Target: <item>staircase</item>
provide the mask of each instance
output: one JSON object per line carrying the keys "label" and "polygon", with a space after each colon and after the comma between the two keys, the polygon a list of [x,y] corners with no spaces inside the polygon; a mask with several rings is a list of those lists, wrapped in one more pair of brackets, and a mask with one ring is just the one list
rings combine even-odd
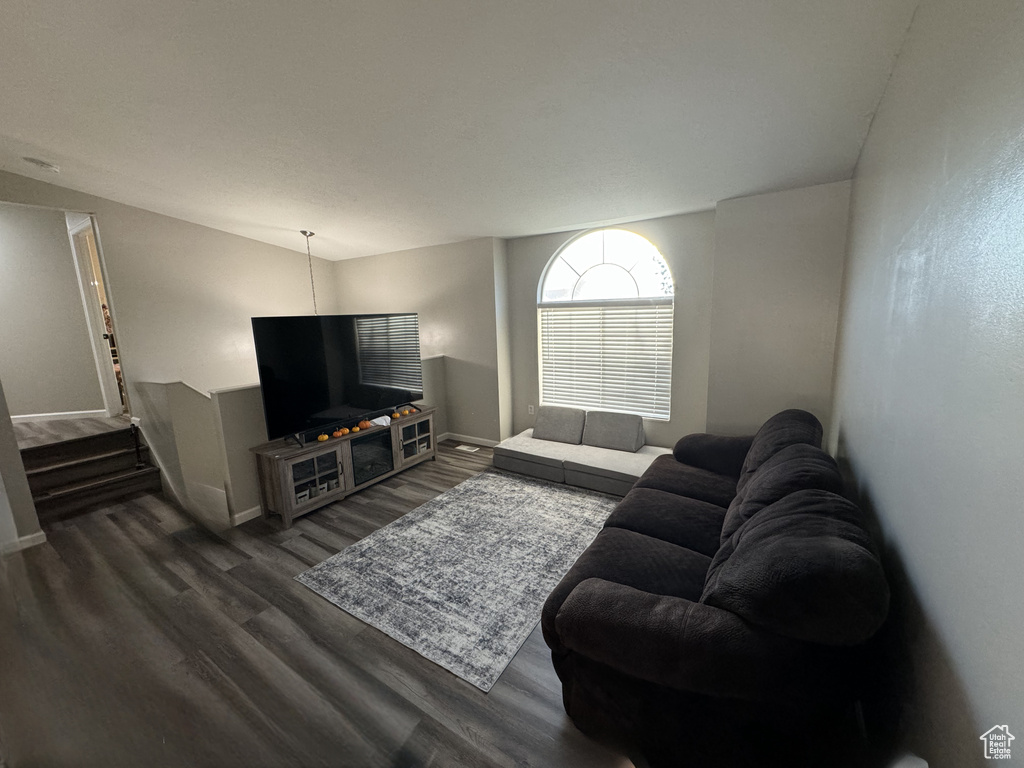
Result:
{"label": "staircase", "polygon": [[140,492],[152,492],[161,490],[160,470],[149,462],[149,448],[141,443],[138,428],[133,425],[127,428],[36,447],[22,449],[21,454],[41,525],[68,518],[102,504],[107,504]]}

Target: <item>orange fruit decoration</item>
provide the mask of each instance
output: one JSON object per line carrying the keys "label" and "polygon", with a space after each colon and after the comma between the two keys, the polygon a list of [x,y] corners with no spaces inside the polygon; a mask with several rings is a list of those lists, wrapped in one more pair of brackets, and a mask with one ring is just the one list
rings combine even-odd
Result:
{"label": "orange fruit decoration", "polygon": [[393,419],[397,419],[400,418],[400,414],[397,412],[395,412],[391,414],[391,418]]}
{"label": "orange fruit decoration", "polygon": [[343,436],[344,433],[339,429],[335,430],[332,434],[333,437],[337,438]]}
{"label": "orange fruit decoration", "polygon": [[372,425],[369,421],[364,419],[364,420],[360,421],[358,425],[359,429],[369,429]]}
{"label": "orange fruit decoration", "polygon": [[409,409],[405,409],[401,412],[403,416],[404,415],[408,415],[410,414],[410,410]]}
{"label": "orange fruit decoration", "polygon": [[353,433],[360,431],[360,428],[357,426],[353,426],[350,431]]}
{"label": "orange fruit decoration", "polygon": [[410,408],[410,413],[414,414],[418,412],[418,410],[414,408]]}
{"label": "orange fruit decoration", "polygon": [[326,441],[329,439],[328,435],[324,433],[318,435],[317,440],[321,442]]}
{"label": "orange fruit decoration", "polygon": [[346,427],[344,427],[339,430],[342,436],[349,434],[350,430]]}

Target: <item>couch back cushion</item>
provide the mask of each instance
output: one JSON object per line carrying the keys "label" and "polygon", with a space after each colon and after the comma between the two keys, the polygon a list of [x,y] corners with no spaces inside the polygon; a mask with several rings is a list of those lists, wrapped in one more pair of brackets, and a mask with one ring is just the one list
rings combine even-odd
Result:
{"label": "couch back cushion", "polygon": [[839,493],[842,488],[842,479],[835,460],[821,449],[805,443],[798,443],[784,448],[766,461],[751,475],[742,490],[738,491],[726,514],[721,534],[721,543],[726,542],[745,522],[762,509],[799,490],[806,489],[816,489]]}
{"label": "couch back cushion", "polygon": [[820,490],[800,490],[765,508],[744,523],[717,552],[709,568],[701,601],[736,614],[750,623],[794,639],[838,646],[854,645],[866,640],[880,627],[888,611],[889,589],[874,545],[862,522],[860,510],[852,503],[832,493]]}
{"label": "couch back cushion", "polygon": [[631,452],[637,452],[644,444],[645,438],[642,418],[638,415],[605,411],[587,411],[582,440],[583,444],[593,446]]}
{"label": "couch back cushion", "polygon": [[823,432],[823,427],[814,415],[800,409],[788,409],[773,416],[764,423],[755,436],[743,464],[737,488],[741,493],[745,485],[762,464],[784,448],[796,444],[807,444],[820,448]]}
{"label": "couch back cushion", "polygon": [[532,437],[538,439],[573,444],[581,444],[586,416],[586,410],[559,406],[542,406],[538,409]]}

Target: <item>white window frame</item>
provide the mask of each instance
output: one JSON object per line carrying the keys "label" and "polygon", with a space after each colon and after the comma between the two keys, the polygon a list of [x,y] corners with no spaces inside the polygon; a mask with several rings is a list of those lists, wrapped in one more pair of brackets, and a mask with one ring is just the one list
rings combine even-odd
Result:
{"label": "white window frame", "polygon": [[[671,416],[671,393],[674,310],[674,279],[672,283],[673,295],[619,299],[543,301],[545,286],[553,266],[571,246],[583,237],[614,228],[584,232],[559,248],[547,264],[538,286],[538,365],[540,404],[561,405],[597,410],[610,410],[635,413],[652,420],[669,420]],[[616,324],[615,332],[609,337],[608,322]],[[663,256],[658,251],[657,256],[672,277]],[[546,337],[552,333],[562,333],[562,339]]]}

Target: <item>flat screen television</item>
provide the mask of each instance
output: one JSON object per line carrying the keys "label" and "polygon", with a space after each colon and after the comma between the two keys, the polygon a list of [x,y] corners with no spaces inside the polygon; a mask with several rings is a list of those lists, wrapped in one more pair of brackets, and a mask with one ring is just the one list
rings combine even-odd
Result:
{"label": "flat screen television", "polygon": [[412,313],[396,314],[254,317],[252,323],[268,439],[297,435],[301,441],[306,433],[389,411],[396,406],[422,399],[422,368],[419,343],[418,316]]}

